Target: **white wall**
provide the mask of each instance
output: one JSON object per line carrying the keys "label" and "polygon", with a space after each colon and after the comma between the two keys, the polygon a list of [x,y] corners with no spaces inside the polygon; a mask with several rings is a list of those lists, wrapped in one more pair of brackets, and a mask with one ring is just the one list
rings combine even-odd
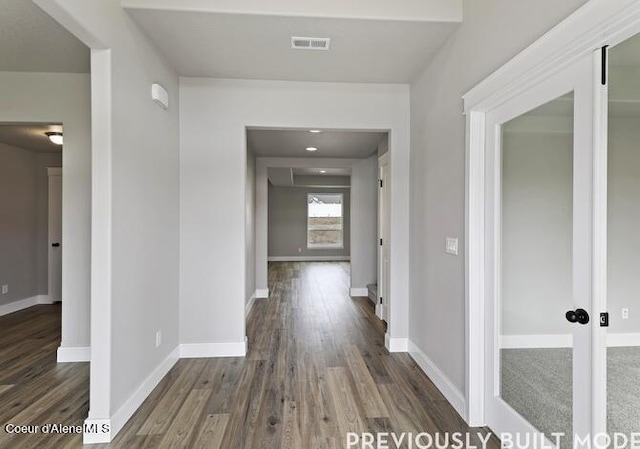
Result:
{"label": "white wall", "polygon": [[7,303],[48,294],[48,177],[46,167],[62,167],[62,153],[39,153],[0,143],[0,210],[0,285],[9,284],[9,293],[0,296],[0,306]]}
{"label": "white wall", "polygon": [[[389,330],[392,337],[406,337],[408,329],[407,305],[408,289],[408,225],[409,119],[408,86],[399,85],[304,83],[181,78],[181,254],[180,259],[181,343],[243,342],[245,336],[243,303],[246,296],[244,238],[244,202],[246,155],[246,127],[360,129],[391,130],[391,150],[395,182],[393,190],[392,230],[395,244],[392,253],[392,297],[398,299],[392,304],[393,320]],[[266,171],[257,173],[257,205],[266,193]],[[261,242],[263,237],[257,228],[257,255],[267,251]],[[258,279],[263,268],[257,263]],[[220,209],[227,211],[222,217],[217,213]],[[257,213],[258,227],[262,216]]]}
{"label": "white wall", "polygon": [[378,210],[378,158],[377,154],[367,159],[362,160],[353,165],[352,172],[351,199],[352,197],[351,210],[351,288],[365,288],[369,284],[377,282],[377,257],[378,237],[377,232]]}
{"label": "white wall", "polygon": [[91,220],[91,135],[90,76],[85,74],[0,72],[0,122],[20,122],[63,123],[65,142],[63,153],[63,238],[64,246],[62,266],[63,271],[62,290],[64,301],[62,307],[62,337],[61,348],[86,347],[90,345],[90,314]]}
{"label": "white wall", "polygon": [[457,257],[445,255],[445,237],[460,237],[460,248],[464,248],[465,150],[465,125],[461,98],[463,94],[585,2],[585,0],[569,0],[565,1],[543,0],[534,3],[524,0],[464,0],[464,22],[447,40],[426,69],[411,86],[411,262],[410,339],[420,349],[460,392],[465,391],[465,353],[464,252]]}
{"label": "white wall", "polygon": [[[90,420],[110,420],[115,434],[153,386],[175,359],[178,342],[178,288],[179,202],[178,77],[121,7],[119,0],[88,1],[84,0],[36,0],[39,4],[92,49],[93,174],[92,311],[92,332]],[[166,112],[151,100],[151,84],[160,82],[168,90],[170,106]],[[156,331],[162,331],[162,344],[156,349]],[[238,204],[244,204],[244,195],[238,197]]]}

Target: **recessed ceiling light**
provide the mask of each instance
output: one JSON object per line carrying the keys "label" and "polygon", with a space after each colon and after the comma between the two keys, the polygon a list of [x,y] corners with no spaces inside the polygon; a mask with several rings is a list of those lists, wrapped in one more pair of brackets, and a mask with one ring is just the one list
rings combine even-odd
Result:
{"label": "recessed ceiling light", "polygon": [[318,148],[314,147],[307,147],[306,150],[310,152],[314,152],[318,150]]}
{"label": "recessed ceiling light", "polygon": [[49,138],[51,142],[57,145],[63,145],[63,134],[59,132],[48,132],[44,134]]}
{"label": "recessed ceiling light", "polygon": [[325,174],[326,172],[326,170],[320,170],[320,173]]}
{"label": "recessed ceiling light", "polygon": [[309,130],[310,133],[320,133],[323,131],[319,130],[313,129],[315,130]]}

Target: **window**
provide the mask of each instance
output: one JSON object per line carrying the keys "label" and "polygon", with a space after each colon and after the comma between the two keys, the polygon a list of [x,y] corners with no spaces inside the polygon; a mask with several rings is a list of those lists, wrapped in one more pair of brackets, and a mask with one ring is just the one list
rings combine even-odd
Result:
{"label": "window", "polygon": [[343,248],[343,194],[308,194],[307,217],[307,247],[311,249],[336,248]]}

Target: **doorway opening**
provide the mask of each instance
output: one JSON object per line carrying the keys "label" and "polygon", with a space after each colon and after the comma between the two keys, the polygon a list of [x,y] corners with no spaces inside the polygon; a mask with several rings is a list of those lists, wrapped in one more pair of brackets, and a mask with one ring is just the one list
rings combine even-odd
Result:
{"label": "doorway opening", "polygon": [[[383,158],[388,169],[388,133],[383,131],[364,131],[317,129],[248,128],[246,136],[247,146],[247,165],[245,234],[247,263],[246,276],[246,308],[247,316],[256,299],[267,299],[275,292],[269,264],[284,263],[339,263],[348,269],[349,284],[344,286],[346,297],[370,299],[370,305],[381,319],[389,319],[380,305],[379,275],[381,257],[379,251],[381,239],[379,222],[387,216],[379,211],[380,196],[383,192],[380,181],[380,157],[386,154]],[[388,249],[390,243],[388,236],[385,240]],[[387,217],[387,232],[390,228]]]}

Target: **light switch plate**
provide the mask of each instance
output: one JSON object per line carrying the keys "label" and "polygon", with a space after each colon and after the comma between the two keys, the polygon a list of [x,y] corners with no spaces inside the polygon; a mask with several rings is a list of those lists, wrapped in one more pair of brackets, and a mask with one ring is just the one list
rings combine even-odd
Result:
{"label": "light switch plate", "polygon": [[9,287],[9,285],[7,284],[3,285],[2,286],[2,290],[1,290],[3,295],[8,293]]}
{"label": "light switch plate", "polygon": [[458,239],[456,238],[451,238],[447,237],[446,240],[446,252],[447,254],[456,255],[456,257],[459,253],[458,248]]}

